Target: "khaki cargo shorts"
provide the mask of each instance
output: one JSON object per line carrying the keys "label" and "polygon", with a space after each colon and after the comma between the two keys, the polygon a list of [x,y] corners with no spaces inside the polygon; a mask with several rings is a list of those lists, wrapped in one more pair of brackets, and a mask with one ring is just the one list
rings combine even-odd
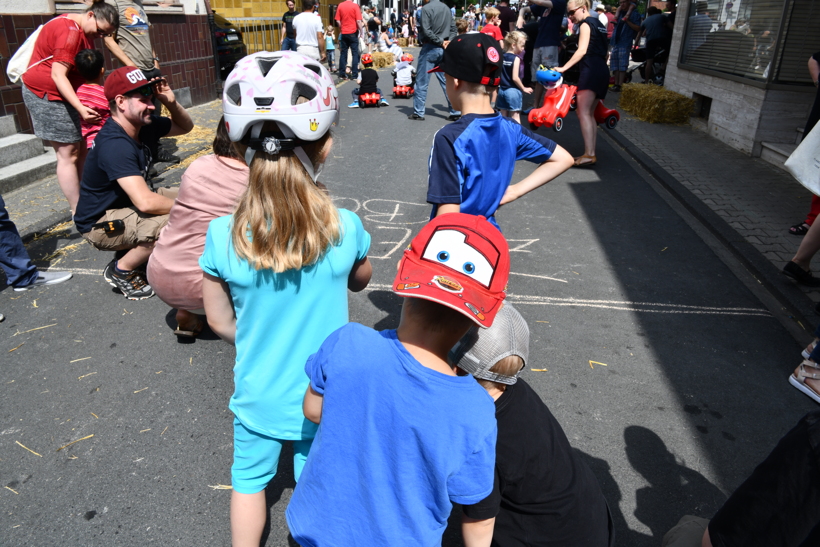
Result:
{"label": "khaki cargo shorts", "polygon": [[[115,220],[122,220],[125,225],[124,231],[116,234],[108,234],[101,228],[94,228],[90,231],[82,235],[87,241],[99,250],[113,251],[131,249],[142,243],[155,242],[158,238],[161,230],[168,223],[169,214],[155,215],[142,213],[133,206],[127,208],[107,210],[104,216],[96,222],[100,223]],[[156,193],[175,200],[178,193],[178,188],[171,189],[163,188],[157,188]]]}

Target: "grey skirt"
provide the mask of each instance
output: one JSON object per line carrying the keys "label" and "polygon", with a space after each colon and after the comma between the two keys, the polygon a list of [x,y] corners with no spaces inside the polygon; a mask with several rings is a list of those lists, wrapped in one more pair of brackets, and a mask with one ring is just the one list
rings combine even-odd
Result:
{"label": "grey skirt", "polygon": [[48,100],[47,96],[40,98],[23,85],[22,90],[24,102],[31,116],[33,122],[35,135],[41,139],[61,143],[74,143],[82,140],[80,123],[81,119],[76,109],[66,102]]}

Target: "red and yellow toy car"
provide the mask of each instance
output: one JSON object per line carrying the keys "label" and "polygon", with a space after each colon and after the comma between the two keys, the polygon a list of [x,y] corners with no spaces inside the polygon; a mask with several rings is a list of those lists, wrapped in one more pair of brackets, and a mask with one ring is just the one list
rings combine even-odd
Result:
{"label": "red and yellow toy car", "polygon": [[414,87],[406,85],[395,85],[392,92],[394,98],[403,97],[412,97],[414,93]]}
{"label": "red and yellow toy car", "polygon": [[358,95],[359,108],[363,108],[369,106],[374,106],[379,107],[381,103],[382,98],[380,94],[376,93],[363,93],[363,94]]}

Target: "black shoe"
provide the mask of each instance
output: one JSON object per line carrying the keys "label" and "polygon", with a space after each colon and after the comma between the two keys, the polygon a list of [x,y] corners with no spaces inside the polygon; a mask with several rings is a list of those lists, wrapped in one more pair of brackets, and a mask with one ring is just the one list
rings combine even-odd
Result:
{"label": "black shoe", "polygon": [[458,114],[452,114],[447,117],[447,120],[452,121],[456,121],[460,119],[462,115]]}
{"label": "black shoe", "polygon": [[420,116],[415,113],[414,113],[410,115],[409,114],[408,119],[413,120],[418,120],[423,121],[425,118],[422,116]]}
{"label": "black shoe", "polygon": [[147,282],[143,273],[138,270],[134,270],[122,273],[112,270],[111,275],[116,287],[122,292],[125,297],[131,300],[140,300],[150,298],[155,294],[152,288]]}
{"label": "black shoe", "polygon": [[810,287],[816,287],[820,286],[820,279],[813,276],[811,272],[803,269],[793,261],[791,261],[786,264],[782,270],[783,274],[794,280],[799,284]]}
{"label": "black shoe", "polygon": [[156,161],[162,163],[180,163],[180,158],[169,153],[161,149],[158,153]]}
{"label": "black shoe", "polygon": [[616,93],[621,91],[621,86],[619,85],[614,85],[608,89],[612,92],[616,92]]}
{"label": "black shoe", "polygon": [[113,287],[117,288],[117,284],[114,281],[112,276],[117,258],[110,261],[105,267],[103,271],[103,276],[105,281]]}

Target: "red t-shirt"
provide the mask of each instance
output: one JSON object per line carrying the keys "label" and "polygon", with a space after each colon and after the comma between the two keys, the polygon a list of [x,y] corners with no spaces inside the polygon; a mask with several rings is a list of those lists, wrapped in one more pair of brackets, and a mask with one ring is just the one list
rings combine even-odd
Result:
{"label": "red t-shirt", "polygon": [[339,22],[341,30],[341,34],[356,34],[358,31],[357,21],[362,21],[362,16],[361,11],[359,6],[350,0],[346,0],[339,4],[336,13],[335,20]]}
{"label": "red t-shirt", "polygon": [[91,123],[81,119],[81,131],[82,135],[86,140],[87,148],[90,149],[95,139],[97,134],[105,122],[110,116],[109,103],[105,96],[104,87],[97,84],[85,83],[77,91],[78,98],[83,105],[96,111],[101,117],[101,121],[97,123]]}
{"label": "red t-shirt", "polygon": [[30,62],[30,66],[40,60],[53,55],[53,58],[46,60],[26,71],[22,77],[23,82],[28,89],[42,99],[46,94],[48,100],[64,100],[57,89],[51,75],[52,66],[54,62],[61,62],[69,66],[68,79],[75,91],[86,82],[74,66],[74,58],[80,50],[93,48],[92,44],[78,25],[63,15],[46,23],[37,37]]}
{"label": "red t-shirt", "polygon": [[493,24],[488,24],[483,27],[481,31],[482,33],[487,34],[499,41],[503,40],[502,32],[499,27]]}

